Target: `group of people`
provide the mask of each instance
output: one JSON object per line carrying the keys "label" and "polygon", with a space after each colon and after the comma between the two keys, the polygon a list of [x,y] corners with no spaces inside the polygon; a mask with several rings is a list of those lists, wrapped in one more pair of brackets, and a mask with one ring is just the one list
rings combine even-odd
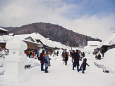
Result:
{"label": "group of people", "polygon": [[[77,69],[78,73],[80,71],[82,71],[83,74],[86,69],[86,65],[90,66],[87,64],[87,59],[83,57],[85,57],[85,53],[84,52],[82,53],[78,50],[74,51],[73,49],[72,56],[73,69],[74,71],[74,69],[77,65]],[[80,64],[79,66],[79,62],[82,58],[83,60],[83,61],[81,65]],[[80,68],[78,67],[80,66]],[[83,56],[80,56],[81,55]]]}
{"label": "group of people", "polygon": [[[72,57],[72,65],[73,63],[72,69],[74,70],[76,66],[77,68],[78,73],[80,71],[82,71],[83,74],[86,69],[86,65],[90,66],[87,64],[87,59],[83,57],[85,57],[85,53],[84,52],[80,52],[79,50],[74,51],[74,50],[70,52],[70,57]],[[38,59],[39,61],[40,59],[41,67],[41,71],[45,71],[43,72],[48,73],[48,68],[50,65],[50,60],[49,56],[50,52],[46,50],[47,51],[43,50],[42,51],[39,55],[39,52],[37,51],[34,52],[30,51],[26,51],[26,55],[30,58],[33,58],[35,55]],[[69,53],[66,51],[65,50],[62,54],[63,60],[65,65],[67,65],[67,64],[69,57]],[[81,65],[79,65],[79,61],[81,60],[81,62],[83,58],[83,61]]]}
{"label": "group of people", "polygon": [[32,58],[39,57],[39,51],[35,50],[34,51],[30,50],[32,51],[26,50],[25,52],[27,56],[27,57]]}
{"label": "group of people", "polygon": [[[90,66],[87,64],[87,59],[83,57],[85,57],[85,53],[84,52],[80,52],[79,50],[74,51],[74,49],[71,53],[70,51],[70,57],[72,57],[72,61],[73,65],[72,70],[73,68],[73,71],[76,66],[77,68],[78,73],[80,71],[82,71],[83,74],[86,69],[86,65]],[[62,53],[63,60],[65,64],[66,65],[67,65],[68,57],[69,57],[69,53],[65,51]],[[83,61],[81,65],[79,65],[79,61],[82,60],[83,58]],[[80,66],[80,67],[79,68],[79,66]]]}

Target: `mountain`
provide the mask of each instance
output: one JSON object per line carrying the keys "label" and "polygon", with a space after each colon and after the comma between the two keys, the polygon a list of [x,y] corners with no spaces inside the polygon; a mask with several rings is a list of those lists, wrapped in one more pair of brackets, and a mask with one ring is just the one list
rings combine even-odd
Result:
{"label": "mountain", "polygon": [[50,38],[50,40],[57,41],[57,42],[61,42],[63,44],[73,47],[83,46],[87,45],[87,41],[92,41],[90,40],[95,41],[101,41],[100,39],[96,39],[89,36],[84,35],[74,32],[71,30],[69,30],[61,26],[48,23],[43,23],[39,22],[41,23],[34,23],[26,25],[24,25],[20,27],[3,27],[8,30],[8,33],[21,34],[29,34],[35,32],[37,32],[47,38]]}

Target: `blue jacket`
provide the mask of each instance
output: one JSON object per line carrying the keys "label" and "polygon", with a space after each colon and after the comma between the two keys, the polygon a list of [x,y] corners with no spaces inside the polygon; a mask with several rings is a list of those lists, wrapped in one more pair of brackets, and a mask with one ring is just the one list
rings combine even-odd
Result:
{"label": "blue jacket", "polygon": [[44,59],[45,61],[44,60],[45,67],[46,67],[50,66],[50,62],[48,54],[47,56],[46,54]]}

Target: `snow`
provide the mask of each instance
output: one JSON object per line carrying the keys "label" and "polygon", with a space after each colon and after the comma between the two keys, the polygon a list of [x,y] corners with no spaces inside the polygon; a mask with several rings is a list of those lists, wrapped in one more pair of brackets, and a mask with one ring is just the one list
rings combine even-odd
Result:
{"label": "snow", "polygon": [[95,48],[97,47],[93,46],[85,46],[84,49],[85,52],[89,53],[93,53]]}
{"label": "snow", "polygon": [[[24,51],[27,47],[26,43],[23,42],[22,39],[14,38],[13,36],[13,38],[6,42],[6,48],[9,49],[9,55],[6,55],[4,60],[4,58],[1,58],[0,61],[0,82],[0,86],[78,86],[76,85],[83,86],[115,86],[115,68],[114,70],[115,64],[115,57],[114,59],[115,53],[115,49],[112,49],[106,52],[103,59],[101,60],[96,60],[94,55],[92,53],[92,49],[91,47],[87,47],[83,49],[82,49],[85,53],[85,58],[87,58],[87,62],[90,66],[86,68],[85,74],[82,74],[82,72],[77,72],[77,69],[73,70],[72,69],[72,59],[70,56],[69,58],[67,66],[63,63],[61,55],[62,50],[59,50],[59,56],[53,56],[55,55],[49,56],[51,59],[51,65],[48,69],[49,73],[47,73],[47,74],[40,70],[40,62],[37,60],[39,59],[29,58],[25,56]],[[102,69],[97,67],[94,63],[95,62],[99,65],[109,68],[112,72],[108,73],[104,73]],[[57,42],[53,42],[53,44],[60,47],[61,48],[63,47],[68,48]],[[24,67],[25,65],[29,65],[30,63],[31,67],[26,69]],[[44,39],[44,43],[47,40],[49,39]],[[83,61],[80,61],[80,65],[82,62]],[[37,37],[36,39],[39,37],[35,36]]]}
{"label": "snow", "polygon": [[3,55],[0,54],[0,75],[3,75],[5,71],[5,68],[4,63],[5,59]]}
{"label": "snow", "polygon": [[109,72],[115,72],[115,57],[114,59],[115,53],[115,49],[111,49],[109,50],[105,53],[104,57],[101,61],[97,61],[97,63],[103,65],[111,71]]}
{"label": "snow", "polygon": [[12,40],[13,36],[5,35],[1,36],[0,37],[0,41],[1,43],[5,43],[10,40]]}
{"label": "snow", "polygon": [[20,78],[21,77],[24,75],[25,70],[24,69],[26,58],[27,58],[25,54],[24,55],[24,50],[27,49],[27,44],[26,43],[22,41],[17,39],[12,39],[14,40],[7,41],[6,46],[6,47],[9,51],[9,55],[5,56],[5,63],[4,67],[6,67],[4,75],[3,75],[6,80],[12,82],[16,81],[14,82],[18,83]]}
{"label": "snow", "polygon": [[97,47],[101,47],[103,45],[111,45],[115,44],[115,33],[111,34],[110,36],[108,36],[106,40],[102,40],[104,41]]}
{"label": "snow", "polygon": [[32,33],[31,36],[37,40],[39,40],[45,45],[51,47],[55,47],[51,40],[48,39],[44,37],[38,33]]}
{"label": "snow", "polygon": [[[14,50],[16,49],[19,50],[17,49],[22,50],[26,50],[27,48],[27,47],[26,43],[25,43],[21,41],[17,38],[18,39],[15,39],[11,40],[6,43],[6,48],[9,49],[14,49]],[[13,45],[15,46],[10,46]]]}
{"label": "snow", "polygon": [[[68,65],[66,66],[64,65],[62,59],[61,54],[60,52],[59,56],[50,56],[51,60],[51,67],[49,67],[49,73],[46,74],[42,71],[40,71],[40,62],[36,59],[30,59],[30,63],[33,63],[33,67],[25,70],[25,75],[24,73],[23,78],[20,79],[19,83],[13,83],[9,81],[6,80],[3,75],[1,76],[0,77],[0,86],[74,86],[78,85],[83,86],[115,86],[115,72],[111,73],[106,73],[102,72],[102,70],[98,68],[94,65],[94,62],[97,61],[94,57],[94,55],[86,53],[86,57],[88,60],[87,64],[88,63],[90,65],[85,72],[85,74],[80,73],[82,72],[77,72],[76,70],[72,70],[72,66],[71,57],[69,57]],[[106,57],[105,55],[105,59],[104,63],[106,61]],[[109,60],[111,61],[115,60],[113,59]],[[110,52],[107,54],[108,55]],[[81,65],[81,60],[80,63]],[[13,71],[12,68],[11,70]],[[37,64],[34,64],[35,63]],[[114,65],[113,66],[114,68]]]}
{"label": "snow", "polygon": [[115,38],[114,38],[108,43],[111,45],[115,44]]}
{"label": "snow", "polygon": [[88,41],[88,46],[97,46],[102,42],[97,41]]}
{"label": "snow", "polygon": [[0,30],[5,31],[9,31],[7,30],[0,27]]}
{"label": "snow", "polygon": [[[39,33],[31,33],[31,34],[21,34],[21,35],[14,35],[14,36],[11,36],[11,35],[3,35],[3,36],[0,36],[0,41],[1,43],[5,43],[10,40],[9,40],[18,39],[18,40],[23,40],[24,41],[32,42],[31,42],[39,45],[39,47],[43,47],[43,45],[41,43],[37,43],[37,41],[36,40],[40,40],[45,45],[49,47],[51,47],[54,48],[57,47],[57,48],[63,48],[63,49],[67,49],[67,47],[59,42],[51,41],[51,40],[49,40],[49,38],[45,38],[45,37],[43,37],[42,35],[39,34]],[[31,38],[31,39],[27,39],[27,38]],[[32,39],[32,40],[31,40]]]}

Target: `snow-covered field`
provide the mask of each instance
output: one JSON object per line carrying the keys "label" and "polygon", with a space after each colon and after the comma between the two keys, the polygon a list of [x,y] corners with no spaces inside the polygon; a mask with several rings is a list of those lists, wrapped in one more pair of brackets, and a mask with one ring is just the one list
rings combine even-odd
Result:
{"label": "snow-covered field", "polygon": [[[36,59],[34,60],[37,60],[33,62],[37,62],[39,63],[35,67],[28,69],[25,70],[25,75],[24,73],[23,78],[20,79],[18,83],[17,84],[17,80],[16,82],[12,82],[8,81],[4,78],[4,75],[0,75],[0,86],[78,86],[76,85],[83,86],[115,86],[115,72],[109,73],[104,73],[102,69],[95,66],[94,63],[95,62],[99,62],[97,61],[96,60],[92,54],[86,54],[86,58],[88,59],[87,63],[91,66],[88,67],[87,65],[87,68],[84,75],[83,73],[82,75],[82,72],[77,72],[77,70],[72,70],[72,66],[71,57],[69,57],[68,65],[67,66],[63,63],[61,55],[52,57],[54,56],[49,57],[51,58],[51,65],[48,70],[49,70],[49,73],[45,73],[42,71],[40,71],[40,65],[38,65],[39,64],[41,63]],[[12,71],[16,69],[11,69]]]}

